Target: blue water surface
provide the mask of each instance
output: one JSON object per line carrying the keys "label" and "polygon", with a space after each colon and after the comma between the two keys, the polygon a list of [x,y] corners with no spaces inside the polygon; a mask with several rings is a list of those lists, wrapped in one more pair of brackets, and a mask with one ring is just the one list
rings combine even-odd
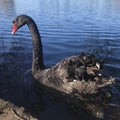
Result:
{"label": "blue water surface", "polygon": [[[113,103],[120,105],[120,1],[118,0],[33,0],[0,0],[0,60],[1,64],[4,63],[8,67],[6,71],[7,71],[6,81],[3,80],[4,77],[1,77],[0,84],[1,82],[0,89],[8,89],[8,96],[4,96],[1,92],[0,98],[3,99],[8,100],[18,105],[25,105],[32,95],[29,85],[32,79],[31,72],[25,73],[31,68],[32,58],[32,48],[31,35],[27,26],[25,26],[16,32],[15,36],[11,36],[11,31],[12,21],[15,16],[22,14],[26,14],[32,17],[35,21],[37,25],[41,35],[43,47],[45,65],[49,66],[53,65],[62,59],[66,57],[84,52],[94,53],[104,60],[105,66],[105,74],[112,76],[116,78],[116,84],[112,86],[113,98]],[[47,97],[45,97],[46,109],[40,114],[40,118],[47,120],[53,119],[59,120],[63,120],[72,118],[75,120],[79,119],[80,120],[81,116],[74,113],[65,106],[58,103],[51,102]],[[82,115],[83,119],[90,120],[86,116]],[[28,95],[26,99],[26,94]],[[15,96],[13,97],[9,96]]]}

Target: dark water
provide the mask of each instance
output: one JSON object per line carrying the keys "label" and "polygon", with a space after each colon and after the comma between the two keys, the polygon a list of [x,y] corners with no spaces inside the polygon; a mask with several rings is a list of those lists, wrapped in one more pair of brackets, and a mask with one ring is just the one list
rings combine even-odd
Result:
{"label": "dark water", "polygon": [[[27,26],[23,27],[17,32],[15,36],[11,36],[11,29],[12,21],[14,17],[21,14],[25,14],[29,15],[34,19],[37,24],[41,34],[44,52],[44,58],[46,66],[50,66],[61,60],[61,59],[71,55],[78,54],[81,52],[91,52],[97,54],[104,59],[105,65],[105,74],[115,77],[117,80],[116,84],[111,87],[113,95],[112,103],[113,103],[119,106],[120,104],[120,1],[118,0],[69,0],[34,0],[36,1],[29,0],[29,2],[24,0],[0,0],[0,98],[11,102],[19,106],[30,107],[39,101],[39,97],[35,95],[31,87],[32,79],[31,72],[25,73],[31,68],[32,58],[32,47],[31,36]],[[87,118],[87,113],[80,113],[78,114],[64,104],[55,102],[46,96],[44,97],[45,109],[41,112],[39,112],[39,119],[50,120],[52,119],[57,120],[64,120],[68,119],[81,120],[90,120],[89,114]],[[110,111],[114,111],[111,106]]]}

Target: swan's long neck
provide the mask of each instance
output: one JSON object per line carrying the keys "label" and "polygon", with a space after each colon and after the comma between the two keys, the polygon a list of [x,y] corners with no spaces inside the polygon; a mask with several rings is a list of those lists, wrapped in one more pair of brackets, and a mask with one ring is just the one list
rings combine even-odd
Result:
{"label": "swan's long neck", "polygon": [[30,30],[32,36],[33,50],[33,57],[32,68],[32,72],[37,72],[42,69],[44,68],[43,56],[43,52],[41,39],[37,26],[34,21],[30,18],[30,20],[29,18],[26,22]]}

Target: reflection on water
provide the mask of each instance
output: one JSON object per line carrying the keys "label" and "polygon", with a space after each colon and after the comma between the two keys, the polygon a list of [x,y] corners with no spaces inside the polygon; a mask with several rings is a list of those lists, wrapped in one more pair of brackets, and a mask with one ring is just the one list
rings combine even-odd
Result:
{"label": "reflection on water", "polygon": [[[34,94],[32,86],[31,87],[32,81],[31,72],[25,73],[31,68],[32,56],[32,45],[30,32],[26,26],[19,30],[15,36],[11,36],[11,30],[12,20],[14,16],[21,14],[27,14],[33,17],[39,28],[41,35],[43,44],[44,54],[44,59],[47,66],[50,66],[61,60],[61,59],[74,54],[78,54],[81,52],[93,52],[103,58],[105,62],[105,74],[113,76],[118,79],[117,80],[116,84],[111,87],[113,95],[112,103],[120,105],[120,81],[120,73],[119,75],[120,67],[120,13],[119,5],[120,7],[120,1],[116,0],[80,0],[76,1],[72,0],[37,0],[35,1],[29,0],[29,6],[28,1],[20,0],[0,0],[0,38],[0,98],[6,100],[10,101],[15,104],[19,106],[30,107],[34,104],[38,102],[40,98]],[[86,113],[81,113],[77,114],[70,109],[66,105],[59,103],[53,102],[49,97],[45,96],[43,101],[45,102],[45,109],[43,113],[39,113],[40,118],[47,119],[72,119],[80,119],[81,117],[86,120],[90,118],[86,116]],[[113,106],[106,109],[106,116],[109,112],[117,115],[107,117],[112,120],[120,113],[114,113]],[[35,99],[33,101],[33,95]]]}

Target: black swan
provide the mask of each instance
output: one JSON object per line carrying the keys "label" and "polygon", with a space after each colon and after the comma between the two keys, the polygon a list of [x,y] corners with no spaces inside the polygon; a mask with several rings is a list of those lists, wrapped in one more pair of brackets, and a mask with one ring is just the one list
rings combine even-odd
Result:
{"label": "black swan", "polygon": [[[61,93],[64,95],[70,96],[72,98],[76,98],[82,101],[91,100],[98,95],[102,90],[111,84],[113,84],[115,80],[111,77],[106,77],[104,76],[100,73],[101,69],[101,62],[98,60],[96,58],[93,54],[84,54],[82,53],[79,55],[72,56],[64,59],[59,62],[55,65],[50,68],[45,67],[43,59],[43,51],[42,47],[41,38],[36,24],[33,19],[29,16],[25,15],[19,15],[13,20],[12,33],[13,34],[20,28],[25,25],[27,25],[29,28],[32,35],[33,53],[32,72],[32,74],[35,80],[34,81],[36,86],[45,86],[45,88],[48,88],[59,93]],[[109,96],[108,94],[105,96]],[[91,98],[92,95],[92,99]]]}

